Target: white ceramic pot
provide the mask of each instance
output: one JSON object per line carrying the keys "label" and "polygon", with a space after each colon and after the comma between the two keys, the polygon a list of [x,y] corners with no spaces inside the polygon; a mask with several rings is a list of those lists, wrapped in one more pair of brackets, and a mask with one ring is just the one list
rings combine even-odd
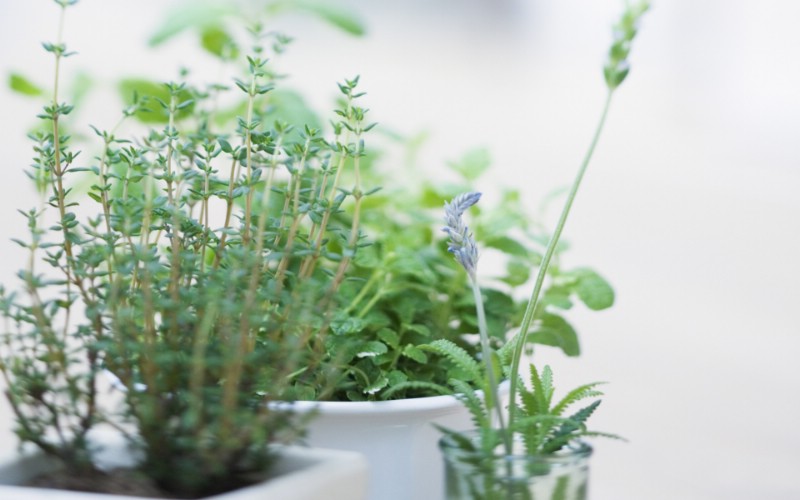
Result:
{"label": "white ceramic pot", "polygon": [[[467,430],[474,427],[468,412],[459,400],[452,396],[437,396],[421,398],[375,402],[296,402],[291,406],[301,414],[316,410],[318,414],[309,422],[307,442],[310,446],[355,451],[365,455],[369,464],[368,500],[441,500],[444,494],[444,469],[438,445],[441,434],[432,424],[456,430]],[[507,384],[503,388],[507,394]]]}
{"label": "white ceramic pot", "polygon": [[[216,500],[261,500],[265,499],[292,500],[363,500],[366,494],[367,466],[363,456],[352,452],[287,446],[281,450],[277,461],[264,482],[223,494],[206,498]],[[36,454],[0,464],[0,500],[133,500],[130,496],[78,492],[18,486],[35,476],[54,468],[54,463],[42,455]],[[132,459],[125,446],[117,440],[112,440],[104,449],[100,464],[111,467],[129,465]]]}

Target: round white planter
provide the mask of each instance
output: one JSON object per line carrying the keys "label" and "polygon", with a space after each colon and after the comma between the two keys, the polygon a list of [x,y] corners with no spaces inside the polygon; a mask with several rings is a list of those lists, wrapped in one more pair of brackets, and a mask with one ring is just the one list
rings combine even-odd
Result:
{"label": "round white planter", "polygon": [[378,402],[296,402],[291,406],[299,413],[318,411],[309,424],[307,441],[310,446],[353,451],[365,454],[369,465],[367,500],[440,500],[444,494],[444,467],[438,444],[441,434],[432,424],[456,430],[467,430],[474,427],[468,412],[457,398],[450,396],[430,397]]}

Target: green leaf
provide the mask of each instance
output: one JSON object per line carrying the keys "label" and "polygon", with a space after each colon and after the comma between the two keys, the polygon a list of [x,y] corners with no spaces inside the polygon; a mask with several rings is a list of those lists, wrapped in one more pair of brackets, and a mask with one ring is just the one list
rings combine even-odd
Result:
{"label": "green leaf", "polygon": [[430,337],[432,333],[427,325],[421,324],[410,324],[406,326],[406,330],[416,333],[424,337]]}
{"label": "green leaf", "polygon": [[331,324],[331,331],[336,335],[348,335],[360,333],[364,327],[364,322],[362,319],[353,317],[344,317],[344,318],[335,320]]}
{"label": "green leaf", "polygon": [[[564,410],[571,405],[580,400],[591,397],[598,397],[603,395],[602,392],[595,390],[595,387],[602,384],[602,382],[595,382],[597,383],[586,384],[572,390],[553,407],[552,412],[555,415],[561,415]],[[569,418],[574,420],[581,415],[580,411],[579,413]],[[591,412],[583,418],[577,421],[581,422],[585,421],[591,413]],[[600,404],[598,400],[596,404]]]}
{"label": "green leaf", "polygon": [[496,236],[483,241],[482,242],[485,247],[494,248],[510,256],[520,257],[526,259],[528,258],[529,250],[522,244],[516,240],[507,236]]}
{"label": "green leaf", "polygon": [[423,208],[431,208],[442,209],[445,202],[466,191],[470,191],[469,186],[462,184],[440,184],[436,185],[426,184],[422,189],[420,201]]}
{"label": "green leaf", "polygon": [[373,357],[388,352],[388,348],[384,343],[377,341],[370,341],[359,345],[358,350],[356,357],[360,358]]}
{"label": "green leaf", "polygon": [[552,394],[552,372],[547,365],[541,375],[533,364],[529,364],[531,386],[533,389],[533,394],[536,400],[537,411],[541,413],[549,413],[550,401]]}
{"label": "green leaf", "polygon": [[275,89],[269,93],[268,107],[267,111],[268,123],[279,121],[295,124],[298,135],[304,125],[313,128],[322,129],[322,122],[319,117],[306,102],[302,95],[295,91],[284,89]]}
{"label": "green leaf", "polygon": [[558,347],[568,356],[578,356],[580,352],[579,342],[575,330],[568,322],[558,315],[552,314],[545,314],[535,329],[532,330],[528,338],[530,342]]}
{"label": "green leaf", "polygon": [[550,286],[544,293],[541,300],[541,305],[551,305],[558,308],[566,310],[570,309],[574,303],[570,299],[572,292],[571,288],[556,286]]}
{"label": "green leaf", "polygon": [[575,287],[575,292],[584,304],[589,308],[593,310],[602,310],[610,307],[613,305],[615,298],[614,290],[608,282],[593,270],[586,268],[581,268],[568,273],[578,278]]}
{"label": "green leaf", "polygon": [[363,393],[366,394],[371,395],[375,394],[381,390],[389,385],[389,381],[387,377],[381,375],[377,380],[373,382],[363,389]]}
{"label": "green leaf", "polygon": [[148,45],[154,47],[159,45],[190,28],[200,28],[208,26],[218,26],[222,18],[239,13],[237,6],[229,2],[216,2],[195,0],[179,3],[177,7],[168,13],[163,22],[148,40]]}
{"label": "green leaf", "polygon": [[513,287],[521,286],[529,281],[531,269],[527,263],[515,259],[509,261],[506,267],[507,271],[507,275],[500,280]]}
{"label": "green leaf", "polygon": [[43,95],[44,91],[25,77],[18,73],[10,73],[8,84],[10,89],[18,93],[29,96],[39,96]]}
{"label": "green leaf", "polygon": [[465,381],[457,379],[451,379],[450,383],[456,392],[456,396],[470,412],[473,422],[477,428],[484,428],[489,427],[490,423],[489,413],[483,400],[477,395],[475,390]]}
{"label": "green leaf", "polygon": [[284,1],[283,5],[287,7],[294,7],[295,9],[305,11],[350,34],[356,36],[362,36],[367,32],[363,21],[352,12],[335,4],[326,0],[294,0],[292,1]]}
{"label": "green leaf", "polygon": [[69,102],[74,105],[79,105],[88,94],[93,84],[93,80],[89,74],[85,72],[78,72],[69,84],[69,91],[71,95]]}
{"label": "green leaf", "polygon": [[415,361],[422,364],[427,363],[428,358],[426,354],[419,348],[408,343],[402,351],[402,355]]}
{"label": "green leaf", "polygon": [[238,54],[238,49],[233,39],[225,30],[218,26],[209,26],[202,29],[200,33],[201,47],[210,53],[222,59],[229,60],[235,59]]}
{"label": "green leaf", "polygon": [[482,175],[489,167],[491,163],[491,158],[488,149],[484,148],[478,148],[467,152],[457,162],[449,162],[448,165],[462,176],[466,181],[474,181]]}
{"label": "green leaf", "polygon": [[423,391],[426,393],[445,395],[450,395],[453,391],[448,388],[435,383],[420,381],[405,381],[396,384],[392,383],[390,388],[385,391],[381,394],[381,399],[388,399],[398,392],[412,390]]}
{"label": "green leaf", "polygon": [[439,339],[427,344],[419,346],[420,349],[436,353],[449,359],[458,369],[462,371],[466,381],[476,381],[482,379],[482,369],[479,363],[465,350],[451,341],[444,339]]}
{"label": "green leaf", "polygon": [[[168,89],[164,84],[137,78],[127,78],[121,80],[118,85],[119,92],[126,105],[131,105],[134,101],[134,95],[151,98],[165,102],[169,102],[171,97]],[[168,113],[156,104],[147,109],[138,110],[134,115],[136,119],[144,123],[151,124],[168,123]],[[194,105],[191,105],[175,112],[175,117],[179,120],[191,115]],[[178,93],[177,98],[178,102],[182,102],[193,99],[188,90],[183,90]]]}
{"label": "green leaf", "polygon": [[219,144],[222,151],[226,153],[230,153],[234,152],[232,147],[228,141],[222,138],[218,138],[217,140]]}
{"label": "green leaf", "polygon": [[377,332],[377,336],[384,342],[388,345],[394,348],[397,348],[399,344],[399,337],[397,333],[393,330],[388,328],[382,328]]}

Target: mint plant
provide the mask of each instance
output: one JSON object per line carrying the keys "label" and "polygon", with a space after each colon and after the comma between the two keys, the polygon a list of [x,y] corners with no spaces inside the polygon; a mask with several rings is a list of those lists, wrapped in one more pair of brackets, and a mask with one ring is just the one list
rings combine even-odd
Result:
{"label": "mint plant", "polygon": [[[480,343],[471,340],[478,327],[474,293],[467,285],[468,279],[447,251],[437,223],[437,208],[452,188],[444,184],[401,182],[380,171],[380,163],[370,162],[364,173],[373,182],[388,186],[365,201],[363,224],[372,244],[360,249],[352,270],[351,280],[343,285],[342,292],[348,305],[328,339],[330,352],[342,352],[340,389],[332,396],[338,400],[378,400],[435,395],[445,392],[448,380],[467,376],[458,364],[431,351],[428,345],[446,339],[475,357],[480,351]],[[518,289],[530,280],[529,266],[542,261],[544,230],[532,223],[519,201],[519,193],[507,191],[497,205],[484,208],[476,218],[476,224],[483,229],[478,244],[490,247],[508,261],[508,270],[480,287],[482,296],[489,298],[485,313],[490,345],[495,349],[503,346],[505,335],[522,319],[525,303],[517,299]],[[551,266],[546,290],[547,296],[561,310],[548,310],[532,329],[531,342],[556,346],[572,357],[579,354],[578,336],[562,311],[570,308],[573,301],[582,300],[596,309],[608,308],[613,302],[613,290],[599,274],[586,268],[571,269],[561,266]],[[480,172],[489,165],[485,154],[471,152],[450,166],[461,181],[453,185],[459,189],[481,182]],[[509,221],[525,227],[518,234],[508,231]],[[463,175],[471,161],[470,175]]]}

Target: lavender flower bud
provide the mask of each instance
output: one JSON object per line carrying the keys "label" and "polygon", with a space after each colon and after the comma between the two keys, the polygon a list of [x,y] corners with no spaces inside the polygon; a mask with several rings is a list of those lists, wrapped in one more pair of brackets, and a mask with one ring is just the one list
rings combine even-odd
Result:
{"label": "lavender flower bud", "polygon": [[455,259],[464,267],[470,277],[474,278],[478,259],[477,245],[462,217],[463,213],[470,207],[479,201],[481,193],[474,192],[470,193],[464,193],[455,197],[451,202],[445,204],[445,218],[446,226],[442,229],[451,237],[448,246],[448,251],[454,254]]}

